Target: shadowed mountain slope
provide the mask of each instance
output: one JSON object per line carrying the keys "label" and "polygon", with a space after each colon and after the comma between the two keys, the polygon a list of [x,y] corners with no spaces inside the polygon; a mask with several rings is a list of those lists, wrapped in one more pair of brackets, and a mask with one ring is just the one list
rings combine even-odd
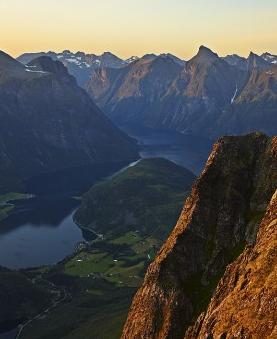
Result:
{"label": "shadowed mountain slope", "polygon": [[93,102],[84,90],[78,87],[74,78],[68,74],[67,69],[59,62],[44,56],[34,60],[26,66],[21,64],[1,51],[0,58],[0,116],[1,120],[0,131],[0,176],[6,176],[13,181],[17,178],[23,179],[33,175],[70,167],[85,165],[98,162],[129,161],[137,158],[136,147],[132,140],[119,130],[107,119]]}
{"label": "shadowed mountain slope", "polygon": [[[271,135],[276,134],[276,126],[275,122],[277,114],[276,107],[276,79],[274,75],[276,70],[276,65],[253,53],[246,59],[238,56],[232,56],[221,58],[205,46],[201,46],[196,56],[182,64],[174,62],[168,55],[156,56],[148,55],[122,69],[115,69],[103,68],[93,74],[86,86],[87,91],[108,116],[117,124],[121,126],[129,126],[133,125],[158,129],[174,130],[186,134],[200,135],[204,134],[213,139],[223,134],[238,134],[261,130]],[[260,92],[267,92],[270,85],[272,95],[260,95]],[[268,81],[261,82],[260,76],[268,76]]]}

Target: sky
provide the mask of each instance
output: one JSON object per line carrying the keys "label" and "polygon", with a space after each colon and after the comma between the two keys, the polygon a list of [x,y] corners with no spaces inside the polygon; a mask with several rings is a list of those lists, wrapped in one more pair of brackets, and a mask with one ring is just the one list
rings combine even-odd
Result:
{"label": "sky", "polygon": [[23,52],[46,51],[61,51],[65,49],[76,51],[99,54],[105,51],[110,51],[124,58],[134,55],[140,56],[147,53],[160,53],[169,52],[187,60],[196,53],[200,45],[204,45],[223,55],[236,53],[247,57],[250,51],[260,54],[267,51],[277,55],[277,0],[45,0],[0,0],[0,49],[16,57]]}

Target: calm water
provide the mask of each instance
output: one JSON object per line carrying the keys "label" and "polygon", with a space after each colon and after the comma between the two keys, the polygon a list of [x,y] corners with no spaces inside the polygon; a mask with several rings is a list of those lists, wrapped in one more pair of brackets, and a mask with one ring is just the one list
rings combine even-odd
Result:
{"label": "calm water", "polygon": [[28,182],[29,192],[37,194],[34,198],[14,202],[15,208],[12,214],[6,219],[0,222],[0,265],[13,269],[35,267],[43,265],[56,263],[73,253],[75,247],[78,242],[93,236],[92,234],[83,234],[79,227],[74,223],[72,217],[80,202],[81,201],[71,197],[87,190],[91,185],[116,172],[126,166],[126,163],[118,163],[78,168],[34,178],[32,181]]}
{"label": "calm water", "polygon": [[144,129],[144,130],[139,129],[122,127],[122,129],[137,140],[140,146],[140,156],[143,158],[162,157],[174,162],[177,164],[190,170],[197,175],[200,173],[204,166],[212,147],[213,142],[207,138],[184,135],[175,132],[161,131],[156,131]]}
{"label": "calm water", "polygon": [[[0,224],[0,265],[15,269],[56,263],[72,253],[76,244],[87,236],[75,224],[71,219],[80,201],[71,197],[86,191],[93,184],[115,173],[128,165],[120,162],[120,164],[107,164],[77,168],[34,178],[27,183],[29,193],[34,193],[37,197],[22,201],[16,202],[16,207],[12,215]],[[211,142],[205,139],[191,137],[160,131],[133,131],[127,131],[137,139],[140,145],[140,154],[142,158],[157,157],[163,157],[190,169],[197,175],[201,170],[211,149]]]}
{"label": "calm water", "polygon": [[17,204],[15,212],[10,217],[3,221],[0,230],[0,265],[7,267],[17,269],[17,268],[32,267],[48,264],[53,264],[61,260],[66,256],[72,253],[77,242],[83,240],[83,235],[80,229],[73,222],[72,217],[78,204],[77,200],[72,199],[48,197],[34,198]]}

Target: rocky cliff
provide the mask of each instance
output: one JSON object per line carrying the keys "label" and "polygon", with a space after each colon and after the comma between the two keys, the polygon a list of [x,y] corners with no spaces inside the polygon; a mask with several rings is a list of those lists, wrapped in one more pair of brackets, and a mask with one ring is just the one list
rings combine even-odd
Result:
{"label": "rocky cliff", "polygon": [[[196,182],[188,198],[175,228],[148,269],[144,282],[134,298],[121,338],[184,338],[187,331],[187,337],[212,338],[214,332],[215,338],[225,338],[224,330],[233,324],[231,314],[225,316],[229,321],[226,326],[223,311],[218,316],[216,305],[222,306],[222,311],[230,306],[231,300],[225,304],[223,293],[228,293],[235,285],[247,288],[251,274],[255,275],[258,269],[253,260],[262,260],[254,255],[249,267],[253,264],[252,272],[238,269],[236,274],[230,272],[239,266],[237,262],[226,269],[226,277],[218,284],[224,273],[227,266],[235,260],[243,253],[239,260],[246,266],[245,254],[249,259],[249,248],[262,246],[263,238],[265,254],[267,249],[273,256],[270,232],[274,230],[271,218],[274,201],[265,216],[264,222],[259,226],[276,187],[277,181],[277,138],[270,138],[262,134],[257,133],[239,137],[224,137],[215,144],[204,170]],[[259,270],[265,280],[268,274],[270,278],[265,286],[264,295],[269,297],[273,292],[273,286],[269,284],[273,267],[270,255],[267,260],[271,263]],[[255,303],[254,286],[250,284],[251,288],[247,297]],[[269,300],[260,298],[266,303],[261,305],[264,312],[270,308]],[[207,313],[198,320],[196,327],[191,327],[202,313],[206,311],[211,300]],[[240,313],[236,307],[242,299],[240,299],[232,306],[234,311]],[[245,304],[244,312],[249,314],[253,311]],[[264,231],[265,227],[270,229],[267,237]],[[262,323],[271,322],[270,315]],[[212,297],[217,285],[219,286],[211,302]],[[260,323],[253,331],[259,331]],[[222,286],[227,286],[229,281],[230,286],[227,290]],[[246,319],[245,327],[250,326]],[[221,330],[224,337],[218,335]],[[243,311],[240,316],[243,322]],[[257,288],[263,289],[260,284]],[[234,324],[233,331],[237,330]],[[256,236],[259,229],[257,241]],[[261,247],[259,253],[263,252]]]}
{"label": "rocky cliff", "polygon": [[200,315],[194,326],[188,329],[185,336],[186,339],[203,338],[277,338],[276,320],[277,300],[277,288],[276,284],[277,278],[277,271],[276,273],[277,262],[277,191],[275,191],[264,217],[260,225],[255,245],[248,246],[235,262],[228,266],[223,277],[219,283],[206,312]]}

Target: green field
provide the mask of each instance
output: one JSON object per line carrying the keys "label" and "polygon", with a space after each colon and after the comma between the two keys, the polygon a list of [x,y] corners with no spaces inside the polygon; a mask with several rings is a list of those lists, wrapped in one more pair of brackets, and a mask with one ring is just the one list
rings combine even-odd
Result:
{"label": "green field", "polygon": [[0,221],[3,220],[10,214],[14,207],[13,205],[8,204],[9,201],[25,199],[29,196],[27,194],[11,192],[6,194],[0,195]]}
{"label": "green field", "polygon": [[195,177],[192,173],[164,159],[147,159],[95,186],[84,196],[80,210],[76,213],[76,219],[81,228],[91,229],[103,235],[96,240],[90,242],[88,246],[70,258],[53,267],[44,268],[29,272],[36,280],[37,284],[48,283],[66,294],[66,298],[54,308],[40,319],[30,323],[23,331],[21,338],[30,339],[80,339],[115,339],[119,338],[133,295],[142,282],[146,270],[164,241],[174,227],[192,183]]}
{"label": "green field", "polygon": [[142,282],[146,269],[162,243],[162,241],[151,236],[145,237],[137,232],[128,232],[117,237],[110,235],[106,235],[105,239],[92,241],[90,250],[82,251],[66,261],[51,268],[42,268],[29,274],[40,276],[42,280],[50,281],[61,288],[66,288],[70,295],[65,302],[59,305],[41,319],[37,320],[29,325],[22,334],[22,338],[29,339],[42,339],[63,338],[72,339],[85,338],[114,339],[119,338],[133,295]]}

